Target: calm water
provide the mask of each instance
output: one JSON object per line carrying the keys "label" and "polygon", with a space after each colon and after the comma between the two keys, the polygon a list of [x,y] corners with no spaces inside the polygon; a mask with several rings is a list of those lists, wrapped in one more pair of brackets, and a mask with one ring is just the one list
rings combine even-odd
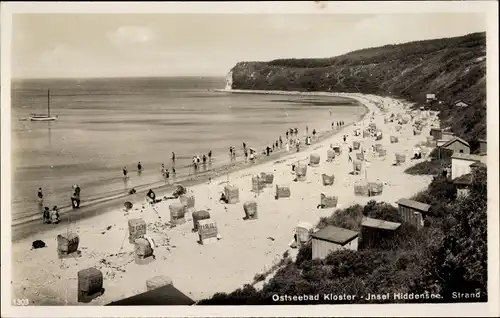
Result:
{"label": "calm water", "polygon": [[[170,171],[172,166],[171,155],[175,151],[177,158],[175,164],[178,179],[191,173],[190,165],[192,156],[197,154],[201,156],[213,150],[213,168],[229,162],[228,147],[234,145],[240,155],[243,140],[248,146],[259,149],[276,140],[287,128],[297,127],[302,134],[307,123],[309,131],[330,129],[331,121],[344,120],[347,124],[357,119],[364,111],[363,106],[351,105],[347,99],[344,105],[338,105],[340,99],[321,97],[312,97],[233,94],[206,91],[213,88],[224,88],[225,78],[163,78],[159,79],[42,80],[18,81],[12,83],[12,105],[13,221],[39,213],[36,196],[38,187],[43,187],[45,206],[70,206],[71,186],[76,183],[82,187],[82,200],[89,200],[124,192],[129,188],[147,184],[160,184],[164,181],[160,173],[160,167],[163,162]],[[47,113],[47,89],[51,90],[51,114],[60,116],[56,122],[32,122],[18,120],[32,113]],[[128,167],[129,179],[126,184],[121,173],[124,166]],[[144,171],[140,176],[136,173],[138,160],[142,163]]]}

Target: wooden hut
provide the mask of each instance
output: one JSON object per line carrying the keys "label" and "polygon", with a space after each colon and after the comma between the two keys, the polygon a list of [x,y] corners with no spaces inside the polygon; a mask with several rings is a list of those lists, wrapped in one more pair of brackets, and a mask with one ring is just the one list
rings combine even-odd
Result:
{"label": "wooden hut", "polygon": [[245,214],[245,220],[248,220],[257,219],[258,217],[257,203],[254,201],[246,201],[243,205],[244,210]]}
{"label": "wooden hut", "polygon": [[358,141],[353,141],[353,150],[359,150],[360,148],[360,142]]}
{"label": "wooden hut", "polygon": [[356,196],[369,196],[370,192],[369,193],[369,188],[368,184],[356,184],[352,187],[354,187],[354,192]]}
{"label": "wooden hut", "polygon": [[383,183],[381,182],[369,182],[368,185],[368,196],[377,196],[382,194],[383,190]]}
{"label": "wooden hut", "polygon": [[58,244],[57,249],[59,258],[64,258],[72,256],[79,256],[82,254],[78,251],[79,241],[79,237],[76,233],[68,232],[70,233],[65,233],[57,235],[57,240]]}
{"label": "wooden hut", "polygon": [[334,179],[335,179],[333,174],[331,175],[326,174],[322,174],[322,182],[324,186],[330,186],[334,184]]}
{"label": "wooden hut", "polygon": [[146,287],[147,291],[150,291],[161,287],[170,285],[173,286],[173,282],[172,278],[169,277],[164,275],[159,275],[151,278],[146,281]]}
{"label": "wooden hut", "polygon": [[424,225],[424,220],[426,216],[430,213],[431,206],[420,202],[404,198],[400,198],[396,203],[398,205],[399,213],[404,222],[408,223],[414,226],[418,229],[422,228]]}
{"label": "wooden hut", "polygon": [[262,172],[261,175],[261,179],[264,180],[264,186],[267,187],[272,187],[272,186],[274,179],[274,175],[271,173]]}
{"label": "wooden hut", "polygon": [[146,222],[141,218],[137,218],[139,219],[132,219],[128,220],[129,238],[129,243],[134,244],[136,239],[143,237],[146,235]]}
{"label": "wooden hut", "polygon": [[185,216],[186,210],[186,206],[183,204],[179,202],[175,202],[169,205],[170,217],[170,221],[172,224],[179,225],[184,224],[186,221]]}
{"label": "wooden hut", "polygon": [[196,232],[197,232],[198,228],[198,225],[199,221],[207,219],[210,219],[210,214],[209,212],[204,210],[200,210],[192,213],[193,231]]}
{"label": "wooden hut", "polygon": [[276,190],[275,199],[285,198],[289,198],[291,196],[291,192],[289,187],[285,186],[276,185]]}
{"label": "wooden hut", "polygon": [[327,162],[329,162],[333,161],[334,158],[335,160],[335,153],[333,149],[328,149],[327,152]]}
{"label": "wooden hut", "polygon": [[364,247],[376,245],[376,243],[382,239],[388,238],[394,235],[395,231],[401,226],[401,223],[391,222],[383,220],[371,218],[363,218],[361,225],[361,241]]}
{"label": "wooden hut", "polygon": [[304,245],[308,243],[310,239],[310,235],[312,231],[313,227],[310,223],[306,222],[299,222],[296,227],[295,230],[295,238],[297,247],[300,248],[300,246]]}
{"label": "wooden hut", "polygon": [[318,166],[320,162],[320,158],[319,154],[315,153],[312,153],[310,156],[309,165],[313,167],[317,167]]}
{"label": "wooden hut", "polygon": [[183,194],[180,196],[179,197],[180,202],[186,206],[186,211],[187,213],[191,213],[195,211],[195,197],[193,192],[191,191],[187,191],[187,192]]}
{"label": "wooden hut", "polygon": [[255,192],[260,192],[264,189],[266,181],[258,175],[254,175],[252,178],[252,191]]}
{"label": "wooden hut", "polygon": [[346,229],[333,226],[326,226],[326,227],[316,232],[311,234],[312,242],[312,259],[323,259],[327,257],[331,252],[342,249],[349,249],[357,251],[358,247],[358,232],[353,231]]}
{"label": "wooden hut", "polygon": [[148,264],[154,260],[154,247],[152,241],[149,240],[145,238],[138,238],[135,242],[135,263],[140,265],[144,265]]}
{"label": "wooden hut", "polygon": [[331,149],[333,150],[336,155],[341,155],[342,151],[342,149],[340,145],[336,144],[335,145],[331,145]]}
{"label": "wooden hut", "polygon": [[234,204],[239,203],[239,188],[234,185],[230,184],[229,184],[224,187],[224,193],[228,204]]}
{"label": "wooden hut", "polygon": [[215,221],[211,219],[207,219],[203,220],[198,221],[198,227],[199,243],[203,245],[206,244],[212,243],[217,241],[218,237],[218,230],[217,225]]}
{"label": "wooden hut", "polygon": [[338,203],[338,197],[336,196],[328,196],[323,193],[321,193],[320,198],[320,206],[323,208],[336,208]]}
{"label": "wooden hut", "polygon": [[307,165],[303,165],[299,164],[295,167],[296,178],[297,176],[297,181],[304,181],[306,180],[307,170]]}
{"label": "wooden hut", "polygon": [[405,162],[406,160],[406,155],[401,153],[397,153],[395,154],[396,158],[396,165],[400,165],[400,164]]}
{"label": "wooden hut", "polygon": [[104,291],[103,286],[103,273],[99,270],[95,268],[88,268],[78,271],[77,275],[78,285],[77,298],[78,302],[87,303],[98,297],[102,295]]}
{"label": "wooden hut", "polygon": [[353,174],[357,175],[358,174],[361,172],[362,166],[362,161],[358,160],[353,160]]}

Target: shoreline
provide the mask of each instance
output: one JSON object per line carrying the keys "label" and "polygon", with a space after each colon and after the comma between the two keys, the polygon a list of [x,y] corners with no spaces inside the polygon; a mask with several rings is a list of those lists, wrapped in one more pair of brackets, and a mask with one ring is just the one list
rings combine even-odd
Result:
{"label": "shoreline", "polygon": [[[73,222],[91,218],[113,210],[122,207],[125,201],[130,201],[136,206],[139,202],[143,202],[147,192],[151,189],[161,198],[170,196],[174,188],[174,184],[181,184],[186,187],[189,187],[205,183],[210,179],[218,178],[222,175],[229,174],[267,163],[274,160],[280,160],[292,154],[301,154],[327,139],[330,139],[363,120],[369,112],[369,108],[365,104],[354,98],[347,96],[342,96],[343,93],[315,92],[280,91],[246,90],[234,90],[214,89],[213,92],[219,92],[241,94],[280,95],[295,95],[316,96],[345,97],[351,99],[364,108],[364,113],[358,116],[357,120],[342,127],[331,130],[318,131],[316,138],[312,139],[311,145],[307,146],[302,142],[299,153],[292,150],[288,153],[282,148],[268,156],[261,154],[259,149],[257,160],[254,164],[246,163],[243,157],[238,157],[235,162],[225,163],[220,166],[175,180],[175,177],[167,184],[151,187],[147,184],[136,187],[136,193],[132,195],[125,192],[106,197],[93,200],[89,203],[82,202],[82,206],[77,210],[67,207],[60,209],[60,223],[56,225],[50,224],[41,224],[42,220],[40,214],[34,216],[22,218],[11,221],[11,242],[16,242],[27,238],[36,234],[41,234],[53,229],[62,227],[69,222]],[[302,139],[303,136],[295,137]]]}

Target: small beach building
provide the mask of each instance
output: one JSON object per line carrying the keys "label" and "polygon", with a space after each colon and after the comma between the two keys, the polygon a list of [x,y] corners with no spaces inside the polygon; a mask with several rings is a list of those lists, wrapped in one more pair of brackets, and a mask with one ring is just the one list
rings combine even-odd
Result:
{"label": "small beach building", "polygon": [[431,206],[427,204],[420,202],[404,198],[400,198],[396,203],[398,205],[399,213],[403,220],[405,222],[414,226],[418,229],[422,228],[424,225],[424,220],[426,216],[430,213]]}
{"label": "small beach building", "polygon": [[454,105],[456,107],[462,108],[464,107],[468,107],[468,104],[461,100],[459,100],[455,102]]}
{"label": "small beach building", "polygon": [[487,153],[487,140],[485,139],[481,139],[477,140],[479,141],[479,153]]}
{"label": "small beach building", "polygon": [[463,175],[467,174],[471,172],[471,164],[478,162],[483,162],[481,163],[486,164],[486,156],[475,155],[471,154],[455,153],[451,156],[451,166],[452,164],[451,179],[453,180]]}
{"label": "small beach building", "polygon": [[453,184],[456,186],[457,190],[457,195],[461,196],[462,195],[468,195],[470,188],[472,184],[473,178],[471,173],[469,173],[461,176],[452,180]]}
{"label": "small beach building", "polygon": [[107,306],[159,306],[174,305],[181,306],[179,305],[189,306],[195,304],[195,301],[180,291],[171,284],[164,286],[141,293],[133,296],[109,303]]}
{"label": "small beach building", "polygon": [[354,231],[333,226],[326,226],[326,227],[316,232],[311,234],[312,242],[312,259],[325,259],[331,252],[342,249],[349,249],[357,251],[358,247],[358,237],[359,233]]}
{"label": "small beach building", "polygon": [[389,237],[393,235],[401,225],[401,223],[391,222],[383,220],[372,218],[363,218],[361,225],[361,241],[364,246],[371,246],[381,239]]}
{"label": "small beach building", "polygon": [[450,150],[454,153],[459,153],[470,154],[470,146],[468,142],[458,137],[454,137],[454,138],[444,143],[441,147]]}
{"label": "small beach building", "polygon": [[431,102],[436,100],[436,95],[432,93],[428,93],[427,95],[426,93],[426,99],[427,103]]}

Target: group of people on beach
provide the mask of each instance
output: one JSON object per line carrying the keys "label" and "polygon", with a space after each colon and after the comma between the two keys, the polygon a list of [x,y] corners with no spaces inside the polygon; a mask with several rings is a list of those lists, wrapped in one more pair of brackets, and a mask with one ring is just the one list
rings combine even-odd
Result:
{"label": "group of people on beach", "polygon": [[331,126],[333,130],[335,127],[339,128],[337,127],[341,127],[345,125],[344,121],[338,121],[337,122],[333,122],[332,121]]}
{"label": "group of people on beach", "polygon": [[[39,205],[42,211],[42,220],[44,224],[58,224],[60,216],[59,212],[59,208],[55,205],[54,205],[51,211],[48,206],[44,206],[44,197],[42,188],[40,187],[37,194]],[[73,191],[71,197],[71,204],[73,209],[78,209],[80,206],[80,188],[76,183],[73,187]]]}
{"label": "group of people on beach", "polygon": [[206,169],[207,160],[210,163],[212,160],[212,150],[209,150],[208,155],[203,154],[201,158],[200,157],[199,155],[194,155],[192,159],[193,168],[195,173],[199,171],[200,165],[203,164],[203,167],[205,171]]}

